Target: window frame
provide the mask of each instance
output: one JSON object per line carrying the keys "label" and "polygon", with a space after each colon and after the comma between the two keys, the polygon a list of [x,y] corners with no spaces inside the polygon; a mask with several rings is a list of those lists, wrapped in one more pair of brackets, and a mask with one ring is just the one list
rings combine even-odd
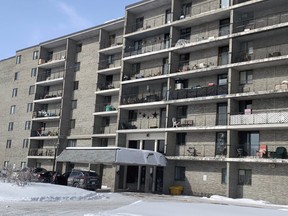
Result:
{"label": "window frame", "polygon": [[14,122],[9,122],[8,125],[8,131],[13,131],[14,126]]}
{"label": "window frame", "polygon": [[[252,170],[250,169],[238,169],[238,185],[247,185],[251,186],[252,184]],[[241,178],[241,176],[243,176],[244,179]],[[244,173],[242,175],[240,173]]]}
{"label": "window frame", "polygon": [[73,90],[78,90],[79,88],[79,81],[74,81],[73,86]]}
{"label": "window frame", "polygon": [[34,95],[35,91],[35,85],[31,85],[29,86],[29,90],[28,94],[30,95]]}
{"label": "window frame", "polygon": [[15,72],[14,75],[14,81],[19,80],[19,76],[20,72]]}
{"label": "window frame", "polygon": [[33,51],[33,55],[32,58],[33,60],[37,60],[39,57],[39,51],[37,50],[35,51]]}
{"label": "window frame", "polygon": [[17,55],[16,58],[16,64],[21,64],[21,61],[22,55]]}
{"label": "window frame", "polygon": [[12,91],[12,97],[17,97],[18,92],[18,88],[13,88]]}
{"label": "window frame", "polygon": [[227,168],[222,168],[221,171],[221,184],[226,185],[227,185],[228,176],[227,175]]}
{"label": "window frame", "polygon": [[70,129],[75,129],[76,123],[76,119],[70,119]]}
{"label": "window frame", "polygon": [[11,149],[12,143],[12,139],[11,141],[10,139],[6,141],[6,149]]}
{"label": "window frame", "polygon": [[253,84],[253,70],[247,70],[243,71],[240,71],[239,74],[239,79],[240,85],[251,84]]}
{"label": "window frame", "polygon": [[175,166],[174,180],[177,181],[185,181],[186,175],[185,176],[186,168],[183,166]]}
{"label": "window frame", "polygon": [[31,77],[36,77],[37,75],[37,68],[31,68]]}
{"label": "window frame", "polygon": [[29,121],[25,121],[24,131],[25,130],[30,130],[31,128],[31,121],[27,120]]}
{"label": "window frame", "polygon": [[27,103],[27,112],[32,112],[33,110],[33,103]]}
{"label": "window frame", "polygon": [[29,146],[29,139],[23,139],[22,146],[22,148],[28,148]]}
{"label": "window frame", "polygon": [[15,114],[16,112],[16,105],[11,105],[10,108],[10,114]]}

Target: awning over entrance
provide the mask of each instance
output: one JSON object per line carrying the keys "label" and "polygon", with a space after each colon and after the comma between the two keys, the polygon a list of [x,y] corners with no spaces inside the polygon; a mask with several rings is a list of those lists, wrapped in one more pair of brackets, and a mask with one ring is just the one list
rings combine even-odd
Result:
{"label": "awning over entrance", "polygon": [[85,163],[98,164],[104,164],[127,165],[141,165],[146,166],[144,165],[157,166],[166,166],[167,162],[165,156],[157,152],[146,150],[133,149],[129,148],[113,147],[89,147],[85,148],[79,147],[68,147],[55,159],[59,162]]}

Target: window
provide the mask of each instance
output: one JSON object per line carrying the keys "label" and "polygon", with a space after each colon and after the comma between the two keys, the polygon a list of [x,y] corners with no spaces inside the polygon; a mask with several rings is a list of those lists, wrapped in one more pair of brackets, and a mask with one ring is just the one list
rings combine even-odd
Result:
{"label": "window", "polygon": [[35,85],[31,85],[29,88],[29,95],[30,95],[34,94],[35,90]]}
{"label": "window", "polygon": [[70,122],[70,129],[74,129],[75,128],[76,120],[75,119],[71,119]]}
{"label": "window", "polygon": [[216,125],[227,125],[227,103],[217,103],[217,118]]}
{"label": "window", "polygon": [[240,84],[252,84],[253,82],[253,71],[251,70],[247,70],[249,71],[240,71]]}
{"label": "window", "polygon": [[27,139],[23,139],[22,148],[28,148],[29,146],[29,140]]}
{"label": "window", "polygon": [[80,70],[80,62],[76,62],[74,66],[74,71],[76,72]]}
{"label": "window", "polygon": [[158,140],[157,143],[157,152],[164,154],[165,152],[165,140]]}
{"label": "window", "polygon": [[179,67],[181,68],[185,66],[189,65],[190,55],[191,54],[187,53],[185,54],[181,54],[180,56],[180,60],[179,65],[180,63]]}
{"label": "window", "polygon": [[8,127],[8,131],[13,131],[14,122],[9,122]]}
{"label": "window", "polygon": [[176,114],[177,112],[176,117],[177,118],[179,118],[177,119],[182,118],[187,118],[187,106],[178,106],[177,109]]}
{"label": "window", "polygon": [[252,112],[252,106],[253,108],[252,104],[252,100],[247,100],[243,101],[239,101],[239,114],[248,114],[248,111],[250,115]]}
{"label": "window", "polygon": [[129,122],[133,121],[137,121],[137,111],[133,110],[129,110],[128,116],[128,120]]}
{"label": "window", "polygon": [[140,54],[141,54],[142,46],[142,40],[138,40],[140,41],[135,41],[134,44],[134,51],[138,51],[135,53]]}
{"label": "window", "polygon": [[100,146],[103,147],[107,147],[108,145],[108,138],[101,138],[100,141]]}
{"label": "window", "polygon": [[186,143],[186,133],[177,133],[176,136],[176,144],[179,145],[185,145]]}
{"label": "window", "polygon": [[33,103],[28,103],[27,106],[27,112],[32,112],[33,110]]}
{"label": "window", "polygon": [[184,39],[190,41],[191,29],[192,28],[184,28],[186,29],[181,29],[180,32],[180,39]]}
{"label": "window", "polygon": [[16,64],[20,64],[21,62],[21,55],[17,55],[19,56],[16,56]]}
{"label": "window", "polygon": [[76,52],[78,53],[82,51],[82,44],[77,44],[76,47]]}
{"label": "window", "polygon": [[25,128],[24,129],[26,130],[30,130],[31,126],[31,121],[26,121],[25,124]]}
{"label": "window", "polygon": [[109,55],[108,58],[108,64],[113,64],[114,62],[114,55]]}
{"label": "window", "polygon": [[72,100],[72,105],[71,103],[72,109],[76,109],[77,107],[77,100]]}
{"label": "window", "polygon": [[140,17],[136,18],[136,30],[138,30],[142,28],[143,28],[144,18],[145,17]]}
{"label": "window", "polygon": [[19,72],[15,72],[14,77],[14,81],[17,80],[19,80]]}
{"label": "window", "polygon": [[136,63],[132,64],[132,75],[140,73],[141,64],[139,63]]}
{"label": "window", "polygon": [[223,168],[221,172],[221,184],[227,184],[227,168]]}
{"label": "window", "polygon": [[38,59],[39,55],[38,57],[39,51],[34,51],[33,54],[33,58],[32,56],[33,60],[34,60]]}
{"label": "window", "polygon": [[109,46],[115,45],[116,41],[116,36],[114,33],[113,35],[109,35]]}
{"label": "window", "polygon": [[6,145],[6,149],[7,149],[11,148],[12,140],[7,140]]}
{"label": "window", "polygon": [[18,88],[14,88],[12,91],[12,97],[17,97]]}
{"label": "window", "polygon": [[230,6],[230,0],[221,0],[220,5],[221,8],[226,8]]}
{"label": "window", "polygon": [[103,117],[102,122],[102,126],[104,127],[108,127],[110,124],[110,117]]}
{"label": "window", "polygon": [[252,183],[252,172],[251,170],[239,169],[238,172],[238,185],[251,185]]}
{"label": "window", "polygon": [[184,181],[185,179],[185,167],[177,166],[175,168],[175,180],[180,181]]}
{"label": "window", "polygon": [[225,132],[217,132],[216,135],[216,146],[215,155],[226,155],[227,151],[226,146],[227,148],[227,133]]}
{"label": "window", "polygon": [[192,3],[186,3],[188,4],[184,4],[183,3],[182,8],[180,19],[182,19],[190,16],[191,15],[191,11]]}
{"label": "window", "polygon": [[37,73],[37,68],[32,68],[31,71],[31,77],[36,77]]}
{"label": "window", "polygon": [[224,36],[229,34],[230,32],[230,20],[229,18],[227,19],[220,20],[219,25],[219,36]]}
{"label": "window", "polygon": [[173,18],[172,14],[171,9],[167,9],[169,10],[166,10],[165,15],[165,23],[170,23],[171,22]]}
{"label": "window", "polygon": [[26,162],[21,162],[21,168],[25,168],[26,166]]}
{"label": "window", "polygon": [[10,114],[15,114],[16,109],[16,105],[12,105],[10,108]]}
{"label": "window", "polygon": [[74,81],[74,83],[73,90],[77,90],[79,87],[79,81]]}
{"label": "window", "polygon": [[244,132],[239,132],[239,143],[238,148],[241,149],[242,149],[242,155],[240,156],[257,156],[257,152],[259,148],[260,142],[260,138],[259,133],[258,131],[250,132],[242,131]]}
{"label": "window", "polygon": [[228,63],[229,59],[229,47],[227,46],[223,47],[219,47],[219,54],[218,61],[218,65],[227,65],[229,62]]}
{"label": "window", "polygon": [[222,75],[218,75],[218,85],[227,85],[228,81],[228,79],[227,74],[220,74]]}
{"label": "window", "polygon": [[9,161],[4,161],[4,167],[7,168],[9,164]]}
{"label": "window", "polygon": [[76,139],[70,139],[72,140],[68,140],[67,148],[68,147],[76,147],[77,141]]}

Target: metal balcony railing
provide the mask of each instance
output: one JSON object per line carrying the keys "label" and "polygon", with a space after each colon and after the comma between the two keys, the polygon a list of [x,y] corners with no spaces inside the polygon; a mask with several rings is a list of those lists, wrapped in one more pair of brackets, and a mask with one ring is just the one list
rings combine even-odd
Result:
{"label": "metal balcony railing", "polygon": [[107,42],[103,42],[101,43],[102,47],[102,49],[110,48],[111,47],[118,46],[123,44],[123,37],[122,35],[120,36],[116,36],[114,40],[112,41]]}
{"label": "metal balcony railing", "polygon": [[230,125],[245,125],[264,124],[287,124],[288,122],[288,111],[278,111],[276,112],[268,112],[248,114],[232,115],[230,117]]}
{"label": "metal balcony railing", "polygon": [[[200,69],[217,67],[219,65],[225,65],[224,63],[228,64],[228,57],[225,59],[224,60],[222,56],[215,56],[217,57],[206,58],[208,59],[203,59],[195,61],[190,62],[189,60],[185,61],[180,61],[179,64],[178,68],[174,73],[181,72],[185,72]],[[173,73],[173,71],[171,72]]]}
{"label": "metal balcony railing", "polygon": [[122,60],[119,58],[113,58],[111,59],[107,59],[99,61],[99,67],[98,65],[99,70],[105,70],[103,69],[113,68],[120,67],[122,63]]}
{"label": "metal balcony railing", "polygon": [[170,90],[168,94],[169,94],[169,100],[174,100],[183,99],[200,97],[213,96],[220,95],[224,95],[228,94],[228,85],[211,85],[213,86],[201,87],[197,87],[190,89],[186,89]]}
{"label": "metal balcony railing", "polygon": [[279,57],[284,55],[288,55],[288,44],[278,44],[280,45],[269,46],[271,47],[266,47],[250,48],[250,50],[243,50],[239,52],[233,57],[234,63],[262,59],[266,58]]}
{"label": "metal balcony railing", "polygon": [[111,82],[103,82],[97,83],[97,90],[99,91],[112,89],[119,88],[120,86],[120,82],[118,81],[115,81]]}
{"label": "metal balcony railing", "polygon": [[60,51],[62,52],[53,53],[53,55],[48,57],[48,58],[43,59],[41,58],[40,58],[38,63],[39,65],[50,62],[64,60],[66,59],[66,51]]}
{"label": "metal balcony railing", "polygon": [[102,103],[100,104],[96,104],[95,108],[95,112],[106,112],[115,111],[119,108],[113,104],[109,103]]}
{"label": "metal balcony railing", "polygon": [[57,90],[59,91],[51,91],[47,93],[37,94],[36,95],[35,99],[37,100],[46,99],[58,97],[62,97],[62,92],[64,91],[60,90]]}
{"label": "metal balcony railing", "polygon": [[37,137],[44,136],[42,137],[51,136],[58,136],[59,134],[58,135],[59,128],[50,128],[42,129],[44,128],[40,128],[34,131],[32,131],[31,136],[33,137]]}
{"label": "metal balcony railing", "polygon": [[134,33],[132,32],[140,31],[161,26],[172,21],[172,20],[165,16],[167,15],[164,14],[160,14],[162,15],[155,16],[151,18],[145,19],[144,18],[143,23],[136,23],[132,25],[128,25],[127,28],[128,30],[129,28],[129,33]]}
{"label": "metal balcony railing", "polygon": [[64,71],[58,71],[60,72],[56,72],[49,74],[39,74],[37,78],[37,82],[52,80],[62,78],[64,77]]}
{"label": "metal balcony railing", "polygon": [[190,145],[177,145],[175,150],[177,151],[175,152],[177,156],[184,156],[201,157],[214,157],[219,156],[226,157],[226,148],[223,148],[223,151],[218,154],[215,153],[216,148],[216,144],[202,144],[198,143],[200,144]]}
{"label": "metal balcony railing", "polygon": [[234,33],[252,30],[253,29],[261,28],[270,26],[283,23],[288,22],[288,11],[282,11],[282,12],[267,14],[269,15],[259,17],[255,17],[251,19],[247,19],[234,23]]}
{"label": "metal balcony railing", "polygon": [[50,156],[50,157],[55,155],[56,148],[33,148],[29,149],[28,157],[29,156]]}
{"label": "metal balcony railing", "polygon": [[170,72],[170,64],[166,64],[158,67],[148,68],[141,68],[141,70],[137,73],[128,73],[131,71],[125,72],[125,73],[123,77],[123,81],[133,79],[137,79],[146,78],[163,75],[165,74],[169,74]]}
{"label": "metal balcony railing", "polygon": [[117,129],[117,124],[111,124],[107,126],[104,126],[100,127],[98,133],[101,134],[115,134]]}
{"label": "metal balcony railing", "polygon": [[56,109],[54,110],[41,110],[33,112],[33,118],[38,118],[51,117],[55,117],[60,116],[61,109],[60,111],[60,109]]}
{"label": "metal balcony railing", "polygon": [[146,53],[159,51],[170,48],[171,46],[170,38],[168,39],[162,40],[154,42],[152,40],[146,43],[144,43],[140,46],[130,46],[125,49],[124,53],[124,57],[126,57],[143,54]]}
{"label": "metal balcony railing", "polygon": [[122,105],[131,104],[144,103],[155,102],[165,100],[166,96],[162,97],[162,93],[160,92],[152,92],[154,93],[146,94],[137,94],[123,95],[121,98],[121,103]]}

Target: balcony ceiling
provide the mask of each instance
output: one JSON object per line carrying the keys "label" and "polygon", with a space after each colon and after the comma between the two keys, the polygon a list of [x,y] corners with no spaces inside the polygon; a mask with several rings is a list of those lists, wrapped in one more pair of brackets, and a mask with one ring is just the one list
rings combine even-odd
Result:
{"label": "balcony ceiling", "polygon": [[161,6],[167,5],[171,5],[171,0],[145,0],[143,1],[138,2],[134,4],[132,4],[127,6],[126,9],[127,10],[132,13],[136,14],[140,14],[146,12],[150,10],[154,10],[156,8],[163,7]]}

